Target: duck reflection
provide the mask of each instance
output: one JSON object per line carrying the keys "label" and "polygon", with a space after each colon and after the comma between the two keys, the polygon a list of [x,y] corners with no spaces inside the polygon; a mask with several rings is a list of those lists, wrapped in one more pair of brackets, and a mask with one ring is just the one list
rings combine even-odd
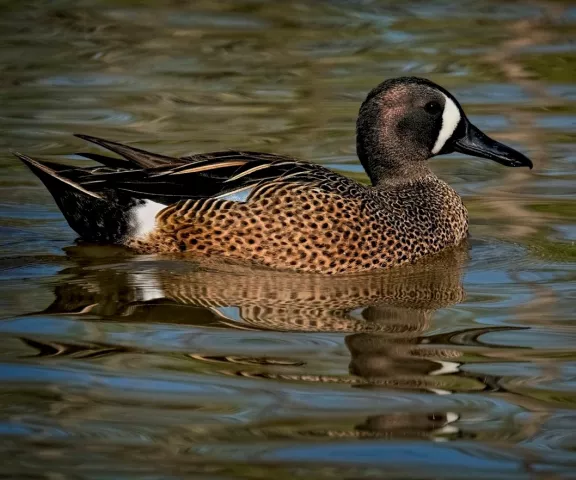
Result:
{"label": "duck reflection", "polygon": [[[387,271],[365,274],[333,276],[280,272],[230,264],[195,263],[153,258],[127,256],[125,252],[111,248],[103,253],[102,247],[77,246],[69,249],[68,254],[75,265],[61,272],[66,280],[56,287],[56,299],[43,314],[90,315],[90,319],[97,319],[143,322],[162,322],[226,328],[250,329],[263,331],[343,333],[350,354],[349,375],[336,376],[286,373],[281,367],[275,374],[274,366],[305,368],[305,363],[280,359],[200,355],[190,352],[196,361],[229,363],[225,373],[278,379],[286,381],[349,383],[358,388],[382,388],[451,393],[455,380],[450,378],[458,373],[460,351],[449,348],[437,348],[430,344],[426,334],[433,316],[438,309],[461,302],[465,295],[461,276],[467,259],[467,246],[447,252],[419,265]],[[446,426],[458,417],[450,412],[427,414],[397,414],[372,417],[341,433],[359,436],[390,435],[410,435],[415,432],[446,431]],[[44,355],[80,354],[77,347],[41,343],[28,339],[28,343]],[[98,355],[96,346],[88,346],[83,356]],[[253,368],[243,370],[243,365],[267,367],[256,373]],[[100,354],[110,354],[110,347],[100,349]]]}

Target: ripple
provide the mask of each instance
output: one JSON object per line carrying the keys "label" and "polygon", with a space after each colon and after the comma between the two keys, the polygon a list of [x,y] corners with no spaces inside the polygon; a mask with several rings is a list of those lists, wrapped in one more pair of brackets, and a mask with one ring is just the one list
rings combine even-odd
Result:
{"label": "ripple", "polygon": [[133,85],[137,82],[135,78],[127,75],[88,73],[83,74],[77,73],[71,73],[67,75],[60,75],[43,78],[36,81],[36,85],[41,85],[63,87],[71,87],[75,88],[80,87],[113,87],[131,85]]}
{"label": "ripple", "polygon": [[[335,0],[328,2],[140,2],[136,4],[87,0],[81,4],[56,0],[32,6],[14,1],[0,15],[4,48],[0,50],[2,115],[0,277],[2,288],[0,330],[0,457],[5,478],[246,478],[340,479],[345,478],[499,478],[570,477],[575,469],[574,263],[569,250],[574,237],[574,127],[576,92],[569,38],[574,30],[574,9],[554,4],[421,2],[417,4]],[[420,270],[330,279],[276,275],[230,265],[207,266],[75,242],[75,237],[45,189],[7,151],[12,149],[80,164],[70,153],[89,147],[69,135],[78,130],[170,155],[230,148],[271,151],[321,163],[366,183],[367,178],[356,158],[354,132],[359,103],[374,84],[400,73],[430,77],[456,93],[473,122],[534,158],[536,167],[530,173],[457,154],[431,160],[431,167],[461,194],[470,212],[471,249]]]}
{"label": "ripple", "polygon": [[[559,472],[569,473],[576,464],[576,456],[572,454],[555,454],[546,458],[532,452],[519,449],[503,449],[462,442],[453,442],[449,445],[429,443],[382,443],[374,441],[369,444],[348,443],[328,444],[319,443],[303,446],[278,446],[270,445],[235,447],[223,449],[219,444],[215,455],[237,460],[248,457],[251,461],[280,462],[317,463],[349,465],[371,465],[375,467],[385,467],[418,476],[442,473],[443,478],[461,478],[461,468],[471,469],[481,475],[486,474],[512,475],[526,473],[526,462],[533,470],[545,472]],[[191,451],[201,458],[214,456],[211,446],[207,445]]]}

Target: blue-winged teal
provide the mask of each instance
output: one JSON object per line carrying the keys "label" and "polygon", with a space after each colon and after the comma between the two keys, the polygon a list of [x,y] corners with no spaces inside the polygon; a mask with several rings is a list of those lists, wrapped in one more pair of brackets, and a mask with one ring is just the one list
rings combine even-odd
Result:
{"label": "blue-winged teal", "polygon": [[46,185],[72,228],[82,237],[90,241],[121,244],[143,253],[164,252],[182,252],[252,261],[276,268],[327,273],[342,273],[402,265],[459,244],[466,238],[468,228],[467,211],[457,193],[430,170],[427,161],[430,157],[455,151],[494,160],[506,166],[532,166],[531,161],[519,152],[488,137],[469,122],[457,100],[443,88],[425,79],[404,77],[385,81],[370,92],[361,106],[357,123],[357,154],[373,185],[367,186],[318,165],[274,154],[239,151],[226,151],[176,158],[155,154],[98,138],[77,135],[120,155],[124,160],[90,153],[82,155],[104,166],[77,168],[36,160],[17,154]]}

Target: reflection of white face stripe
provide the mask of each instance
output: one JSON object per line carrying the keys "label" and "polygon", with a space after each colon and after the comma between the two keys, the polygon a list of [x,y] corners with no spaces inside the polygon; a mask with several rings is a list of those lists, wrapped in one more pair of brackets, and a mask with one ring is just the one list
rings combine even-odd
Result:
{"label": "reflection of white face stripe", "polygon": [[461,118],[460,112],[453,100],[443,94],[445,98],[445,104],[442,119],[442,125],[437,139],[432,149],[432,154],[436,154],[441,151],[447,141],[453,134]]}

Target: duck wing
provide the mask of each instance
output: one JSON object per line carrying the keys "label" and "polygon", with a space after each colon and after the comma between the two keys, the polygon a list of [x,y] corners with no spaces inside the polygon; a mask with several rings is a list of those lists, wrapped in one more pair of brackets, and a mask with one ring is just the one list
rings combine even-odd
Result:
{"label": "duck wing", "polygon": [[[24,155],[16,154],[46,185],[46,180],[51,180],[51,187],[64,184],[100,198],[126,196],[141,199],[150,199],[167,205],[181,200],[211,198],[224,198],[245,201],[252,187],[280,179],[287,180],[297,176],[301,179],[316,180],[319,174],[334,173],[316,164],[299,161],[291,157],[261,152],[243,151],[225,151],[205,153],[177,158],[160,155],[104,139],[83,135],[75,135],[106,148],[123,157],[118,158],[92,153],[78,154],[102,164],[98,166],[75,167],[53,162],[36,160]],[[231,198],[241,192],[245,192],[237,198]],[[58,193],[50,188],[53,195]]]}
{"label": "duck wing", "polygon": [[299,161],[287,156],[245,151],[226,151],[201,154],[178,158],[159,155],[107,140],[82,135],[80,137],[111,150],[122,158],[109,157],[98,154],[82,154],[87,158],[97,161],[101,165],[86,167],[74,167],[53,162],[40,161],[21,154],[15,153],[47,187],[72,228],[83,238],[100,242],[121,243],[136,232],[142,232],[154,223],[154,215],[167,206],[189,201],[212,201],[227,200],[237,202],[247,201],[252,194],[262,193],[263,188],[273,188],[280,182],[297,180],[302,183],[317,181],[323,177],[336,174],[318,165]]}
{"label": "duck wing", "polygon": [[123,157],[121,159],[88,153],[81,155],[101,163],[105,167],[57,170],[60,174],[64,175],[78,183],[81,187],[94,192],[108,192],[112,191],[141,199],[149,199],[167,205],[181,200],[211,198],[224,198],[237,201],[245,201],[252,190],[257,184],[296,174],[312,174],[317,169],[324,170],[322,167],[286,156],[260,152],[244,151],[225,151],[205,153],[177,158],[158,155],[118,143],[94,137],[76,135],[104,147]]}
{"label": "duck wing", "polygon": [[185,163],[185,161],[175,158],[149,152],[133,147],[128,146],[120,143],[92,136],[81,134],[75,134],[73,135],[84,140],[98,145],[117,154],[128,162],[123,162],[117,159],[96,154],[85,153],[78,154],[113,168],[128,168],[128,164],[134,167],[147,168],[152,168],[180,163]]}

